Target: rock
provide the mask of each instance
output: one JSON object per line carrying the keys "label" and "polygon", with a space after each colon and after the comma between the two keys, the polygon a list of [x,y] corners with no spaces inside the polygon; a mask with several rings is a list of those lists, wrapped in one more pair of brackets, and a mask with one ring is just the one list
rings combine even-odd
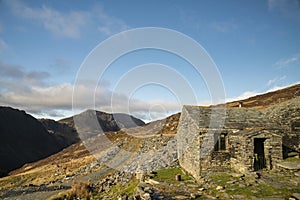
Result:
{"label": "rock", "polygon": [[236,173],[231,173],[230,175],[235,178],[240,178],[246,176],[244,174]]}
{"label": "rock", "polygon": [[146,193],[152,193],[152,189],[149,187],[145,187],[144,190]]}
{"label": "rock", "polygon": [[159,183],[159,182],[152,179],[148,179],[150,180],[146,180],[145,183],[148,183],[152,185],[158,185]]}
{"label": "rock", "polygon": [[144,181],[145,174],[143,172],[140,172],[136,173],[136,179],[141,180],[139,181]]}
{"label": "rock", "polygon": [[178,195],[174,197],[175,199],[180,200],[184,200],[191,199],[189,197],[181,195]]}
{"label": "rock", "polygon": [[242,195],[233,195],[233,197],[232,195],[233,199],[238,200],[245,200],[246,198]]}
{"label": "rock", "polygon": [[139,186],[137,186],[135,190],[137,194],[142,195],[145,193],[143,187]]}
{"label": "rock", "polygon": [[128,199],[127,195],[124,195],[120,197],[119,196],[118,200],[127,200]]}
{"label": "rock", "polygon": [[288,157],[294,157],[299,156],[299,153],[295,152],[290,152],[289,154],[288,152]]}
{"label": "rock", "polygon": [[151,197],[149,193],[146,193],[142,195],[141,199],[144,200],[151,200]]}
{"label": "rock", "polygon": [[205,198],[206,199],[214,200],[218,198],[208,195],[206,195]]}
{"label": "rock", "polygon": [[221,190],[225,188],[222,186],[218,186],[217,185],[216,190]]}
{"label": "rock", "polygon": [[292,196],[293,197],[297,199],[298,200],[300,200],[300,193],[293,193]]}
{"label": "rock", "polygon": [[278,166],[284,168],[284,169],[293,170],[299,170],[300,168],[300,163],[298,162],[281,162],[283,163],[279,163]]}
{"label": "rock", "polygon": [[255,179],[260,179],[261,177],[261,175],[258,171],[255,175]]}
{"label": "rock", "polygon": [[191,193],[190,195],[191,199],[195,199],[201,197],[201,194],[197,193]]}

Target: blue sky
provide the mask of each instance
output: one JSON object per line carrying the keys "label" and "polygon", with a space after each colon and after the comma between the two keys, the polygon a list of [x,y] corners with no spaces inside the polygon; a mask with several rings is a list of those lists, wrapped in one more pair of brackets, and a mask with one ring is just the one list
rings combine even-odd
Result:
{"label": "blue sky", "polygon": [[[215,63],[219,71],[223,81],[227,101],[243,98],[293,84],[299,83],[300,61],[300,4],[298,0],[217,1],[213,0],[193,1],[137,1],[133,0],[123,1],[112,0],[108,1],[37,1],[4,0],[0,2],[0,104],[23,109],[37,117],[45,117],[57,119],[72,115],[72,98],[73,86],[80,66],[88,54],[100,43],[116,33],[134,28],[151,27],[160,27],[176,30],[192,38],[204,47]],[[137,66],[149,63],[159,63],[166,65],[175,70],[185,78],[193,88],[197,97],[198,104],[209,104],[211,100],[204,80],[195,73],[189,63],[171,53],[150,49],[130,53],[115,61],[101,78],[101,82],[95,95],[97,99],[96,108],[100,110],[111,111],[110,96],[115,95],[117,99],[115,112],[126,112],[124,102],[130,102],[130,113],[147,121],[164,117],[180,110],[180,105],[191,103],[187,100],[178,103],[178,96],[185,94],[173,94],[168,87],[163,87],[158,84],[148,85],[131,92],[131,96],[113,90],[125,73]],[[82,103],[81,108],[75,109],[76,113],[89,107]],[[83,97],[89,88],[81,88]],[[169,77],[173,82],[178,81],[173,77]]]}

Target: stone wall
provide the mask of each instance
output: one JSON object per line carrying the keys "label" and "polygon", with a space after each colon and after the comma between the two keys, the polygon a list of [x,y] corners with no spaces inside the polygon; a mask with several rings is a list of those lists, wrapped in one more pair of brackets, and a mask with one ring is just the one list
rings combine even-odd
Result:
{"label": "stone wall", "polygon": [[265,115],[268,120],[271,121],[278,126],[283,130],[280,134],[283,136],[283,145],[290,150],[292,150],[300,152],[300,129],[294,129],[296,128],[292,126],[299,123],[300,125],[300,97],[297,97],[289,101],[284,102],[266,109],[264,112]]}
{"label": "stone wall", "polygon": [[229,139],[230,140],[231,156],[231,166],[233,170],[244,173],[248,171],[254,171],[253,163],[254,165],[254,138],[260,138],[265,139],[264,144],[264,150],[266,162],[266,168],[270,170],[273,168],[276,168],[276,164],[283,159],[282,154],[282,137],[273,130],[251,130],[247,131],[242,131],[237,134],[233,134]]}
{"label": "stone wall", "polygon": [[[182,168],[184,168],[187,172],[191,174],[195,177],[200,177],[200,144],[198,131],[199,129],[198,125],[199,115],[195,114],[196,115],[192,115],[192,113],[189,113],[187,109],[186,110],[187,106],[184,106],[181,114],[179,123],[176,138],[177,136],[177,142],[178,156],[179,162]],[[197,109],[195,109],[195,112],[197,112]]]}
{"label": "stone wall", "polygon": [[[282,159],[282,136],[284,131],[291,131],[291,129],[282,129],[280,124],[275,121],[270,113],[274,113],[270,111],[267,112],[249,108],[214,108],[191,106],[184,106],[181,115],[177,135],[177,139],[179,162],[184,169],[195,177],[200,180],[202,175],[210,171],[219,171],[234,170],[244,173],[248,171],[253,171],[254,167],[254,138],[264,138],[264,149],[266,165],[267,169],[275,168],[277,163]],[[226,133],[226,149],[221,151],[214,151],[214,133]],[[297,106],[293,106],[293,112],[298,108]]]}
{"label": "stone wall", "polygon": [[245,159],[240,159],[243,158],[246,156],[247,147],[246,146],[245,136],[244,138],[242,134],[233,134],[228,138],[229,142],[229,147],[231,154],[230,162],[231,166],[231,169],[238,172],[245,173],[248,169],[249,166],[246,166],[245,163]]}

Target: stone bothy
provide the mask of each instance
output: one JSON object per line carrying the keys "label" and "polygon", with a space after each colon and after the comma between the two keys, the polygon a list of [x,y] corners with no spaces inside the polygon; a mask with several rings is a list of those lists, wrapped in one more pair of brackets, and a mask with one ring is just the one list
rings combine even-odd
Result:
{"label": "stone bothy", "polygon": [[[274,119],[280,117],[275,115],[272,108],[268,110],[259,110],[252,108],[219,108],[192,106],[184,106],[182,110],[177,133],[177,139],[178,157],[181,167],[191,174],[197,179],[200,180],[202,176],[209,172],[218,171],[226,171],[231,170],[243,173],[265,169],[270,170],[277,167],[277,165],[283,158],[283,138],[292,133],[299,131],[298,127],[293,125],[299,123],[299,112],[295,114],[285,112],[283,115],[287,117],[286,121],[290,121],[291,126],[283,126]],[[291,104],[296,108],[296,112],[299,111],[299,97]],[[295,112],[295,110],[288,109],[288,111]],[[296,134],[299,141],[299,132]],[[286,106],[282,105],[283,109]]]}

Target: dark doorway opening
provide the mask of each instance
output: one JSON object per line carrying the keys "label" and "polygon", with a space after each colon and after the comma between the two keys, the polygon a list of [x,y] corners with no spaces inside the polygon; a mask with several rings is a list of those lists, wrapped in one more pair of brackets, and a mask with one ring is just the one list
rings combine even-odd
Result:
{"label": "dark doorway opening", "polygon": [[254,138],[254,169],[255,171],[260,170],[266,167],[266,163],[264,149],[264,144],[265,138]]}

